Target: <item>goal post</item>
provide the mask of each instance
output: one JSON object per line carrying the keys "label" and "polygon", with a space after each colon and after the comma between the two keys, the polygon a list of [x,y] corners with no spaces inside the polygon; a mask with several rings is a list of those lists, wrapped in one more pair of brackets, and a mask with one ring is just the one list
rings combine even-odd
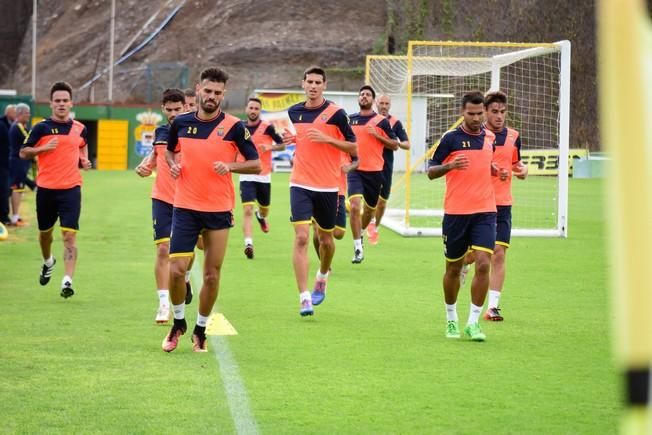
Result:
{"label": "goal post", "polygon": [[412,147],[409,153],[396,153],[393,185],[383,225],[405,236],[440,236],[445,179],[428,181],[424,173],[429,159],[443,134],[461,123],[460,104],[462,95],[471,90],[500,90],[508,94],[508,112],[507,125],[518,130],[521,137],[523,162],[529,165],[530,175],[527,180],[513,180],[514,206],[512,235],[520,236],[566,237],[568,228],[568,181],[570,82],[570,43],[566,41],[551,43],[509,43],[430,41],[409,41],[406,56],[366,56],[366,82],[374,87],[377,94],[387,94],[392,97],[392,113],[404,122]]}

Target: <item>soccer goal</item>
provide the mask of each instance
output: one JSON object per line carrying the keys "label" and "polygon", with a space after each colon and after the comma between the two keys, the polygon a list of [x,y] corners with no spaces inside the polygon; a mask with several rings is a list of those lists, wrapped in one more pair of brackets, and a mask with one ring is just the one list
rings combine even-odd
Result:
{"label": "soccer goal", "polygon": [[405,236],[440,236],[445,179],[429,181],[425,174],[428,161],[437,146],[442,135],[462,122],[460,103],[462,95],[471,90],[500,90],[508,94],[508,112],[507,125],[518,130],[521,137],[523,162],[529,165],[530,175],[526,180],[513,179],[513,236],[567,237],[568,183],[570,76],[570,42],[542,43],[503,43],[410,41],[406,56],[366,56],[366,80],[376,91],[392,96],[392,113],[404,123],[412,144],[411,152],[396,152],[392,189],[387,211],[381,224]]}

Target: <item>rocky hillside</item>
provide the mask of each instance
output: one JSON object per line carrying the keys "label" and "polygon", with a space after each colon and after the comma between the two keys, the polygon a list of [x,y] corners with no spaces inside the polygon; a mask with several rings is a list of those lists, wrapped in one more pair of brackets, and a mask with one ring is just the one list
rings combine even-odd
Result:
{"label": "rocky hillside", "polygon": [[[115,69],[114,102],[140,102],[155,98],[161,83],[192,83],[202,68],[211,65],[223,66],[231,75],[229,87],[231,105],[237,108],[253,89],[298,87],[303,68],[315,62],[329,68],[329,88],[333,90],[354,90],[363,81],[364,55],[371,53],[403,53],[408,39],[546,42],[568,39],[573,43],[571,145],[599,149],[595,61],[595,17],[593,1],[571,2],[564,0],[487,0],[480,2],[469,0],[333,0],[329,2],[310,0],[300,2],[272,0],[117,0],[115,57],[145,40],[178,5],[184,5],[151,43]],[[39,0],[38,73],[37,100],[46,100],[49,83],[63,78],[79,88],[108,64],[110,0]],[[0,87],[16,88],[23,93],[30,93],[31,67],[31,25],[27,25],[15,65],[0,65],[3,70],[14,72],[0,76]],[[107,98],[107,79],[105,75],[91,86],[77,93],[76,100],[104,102]],[[15,0],[0,0],[2,10],[15,12]]]}

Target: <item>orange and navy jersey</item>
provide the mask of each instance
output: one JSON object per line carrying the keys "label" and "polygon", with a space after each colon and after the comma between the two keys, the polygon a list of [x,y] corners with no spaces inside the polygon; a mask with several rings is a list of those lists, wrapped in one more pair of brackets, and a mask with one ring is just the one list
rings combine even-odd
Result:
{"label": "orange and navy jersey", "polygon": [[316,129],[325,134],[340,140],[355,142],[356,137],[351,128],[345,111],[327,99],[322,105],[316,108],[306,108],[304,103],[297,104],[289,108],[288,115],[296,131],[296,146],[290,183],[291,185],[315,191],[338,191],[341,174],[341,150],[329,144],[320,142],[314,142],[308,138],[307,134],[310,129]]}
{"label": "orange and navy jersey", "polygon": [[231,172],[221,176],[214,171],[214,161],[234,162],[238,153],[242,154],[246,160],[258,160],[258,154],[254,145],[251,141],[249,132],[238,118],[221,112],[211,120],[205,121],[199,119],[194,112],[177,116],[169,128],[167,151],[181,152],[181,174],[177,179],[174,200],[174,207],[206,212],[222,212],[231,211],[235,204],[235,195]]}
{"label": "orange and navy jersey", "polygon": [[23,144],[23,147],[33,147],[37,148],[44,145],[52,139],[57,138],[59,143],[54,150],[42,153],[37,156],[38,172],[36,184],[40,187],[51,189],[68,189],[82,185],[82,178],[79,171],[80,155],[80,149],[87,145],[87,131],[85,126],[80,122],[73,120],[62,122],[48,118],[36,124]]}
{"label": "orange and navy jersey", "polygon": [[157,128],[155,131],[154,146],[157,170],[156,177],[151,193],[151,197],[165,202],[169,204],[173,204],[174,200],[176,181],[171,175],[169,166],[166,160],[166,154],[168,139],[170,124],[166,124]]}
{"label": "orange and navy jersey", "polygon": [[495,136],[494,150],[494,162],[498,168],[503,168],[509,170],[509,175],[507,179],[502,182],[499,177],[493,177],[493,182],[496,200],[496,204],[502,206],[512,205],[512,195],[511,191],[512,175],[512,166],[521,160],[520,152],[521,146],[520,134],[516,130],[506,127],[500,132],[493,132]]}
{"label": "orange and navy jersey", "polygon": [[385,147],[382,142],[370,134],[367,130],[368,125],[374,126],[379,134],[387,138],[396,140],[396,136],[393,131],[388,120],[384,117],[375,113],[364,116],[356,113],[350,116],[350,124],[354,133],[357,137],[358,149],[358,154],[360,162],[357,170],[362,171],[382,171],[384,164],[384,151]]}
{"label": "orange and navy jersey", "polygon": [[[409,140],[406,132],[400,120],[392,115],[389,115],[387,118],[393,131],[399,142],[406,142]],[[383,157],[385,162],[385,166],[390,165],[393,167],[394,157],[394,151],[388,148],[384,148],[383,153]]]}
{"label": "orange and navy jersey", "polygon": [[460,154],[466,155],[469,160],[469,167],[464,170],[455,169],[446,173],[446,190],[444,208],[446,214],[458,214],[462,215],[486,212],[496,212],[496,203],[492,181],[491,168],[493,153],[494,134],[490,131],[482,129],[478,134],[467,132],[462,125],[444,134],[428,166],[447,164]]}
{"label": "orange and navy jersey", "polygon": [[[256,146],[261,162],[262,170],[259,176],[264,176],[269,175],[272,171],[272,154],[271,145],[282,143],[283,139],[276,131],[273,125],[265,121],[260,121],[257,125],[251,126],[244,124],[251,136],[251,140]],[[264,145],[268,148],[265,152],[263,149]],[[239,159],[243,161],[242,157],[239,155]]]}

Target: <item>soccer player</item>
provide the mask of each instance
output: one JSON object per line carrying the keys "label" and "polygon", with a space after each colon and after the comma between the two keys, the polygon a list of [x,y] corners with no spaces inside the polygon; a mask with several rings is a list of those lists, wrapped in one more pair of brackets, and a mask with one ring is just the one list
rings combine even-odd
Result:
{"label": "soccer player", "polygon": [[21,159],[31,160],[38,155],[38,167],[36,203],[36,211],[39,230],[39,240],[43,261],[39,281],[42,286],[49,282],[56,262],[50,251],[53,240],[52,232],[58,218],[63,236],[65,274],[62,280],[60,295],[67,299],[75,294],[72,286],[77,257],[76,234],[79,229],[79,220],[81,209],[81,192],[82,178],[79,171],[80,166],[86,170],[91,168],[91,163],[88,158],[87,131],[83,124],[70,118],[70,113],[72,106],[72,88],[67,82],[55,82],[50,90],[50,104],[53,115],[35,125],[20,150]]}
{"label": "soccer player", "polygon": [[[156,178],[151,192],[152,204],[152,217],[154,236],[157,252],[154,271],[159,305],[155,319],[156,324],[165,324],[169,322],[170,315],[169,296],[169,248],[172,223],[173,206],[176,181],[173,179],[166,161],[167,142],[170,124],[179,115],[185,112],[185,99],[184,94],[180,89],[165,89],[162,98],[162,112],[166,116],[168,123],[155,129],[154,149],[136,168],[137,174],[142,177],[151,176],[153,168],[157,168]],[[186,305],[193,299],[189,281],[190,273],[186,271]]]}
{"label": "soccer player", "polygon": [[[273,125],[260,119],[260,114],[263,105],[260,99],[252,97],[248,101],[245,112],[247,117],[245,126],[251,135],[251,140],[256,146],[262,165],[262,170],[260,174],[254,175],[244,174],[240,176],[240,194],[244,211],[243,216],[244,250],[245,256],[249,259],[254,259],[254,248],[252,234],[252,223],[254,214],[264,234],[269,231],[269,225],[266,219],[268,215],[271,202],[272,151],[285,150],[283,139],[275,130]],[[258,209],[253,209],[257,203]]]}
{"label": "soccer player", "polygon": [[[443,285],[447,318],[446,337],[451,338],[460,338],[456,304],[460,285],[460,274],[466,252],[470,248],[476,251],[476,271],[471,287],[471,298],[470,311],[464,334],[473,341],[483,341],[487,338],[479,326],[479,319],[489,285],[489,273],[491,257],[495,243],[496,227],[496,205],[492,181],[495,169],[492,165],[494,136],[492,132],[482,128],[484,96],[478,91],[466,93],[462,99],[462,110],[463,122],[459,127],[444,134],[429,164],[427,175],[430,180],[446,176],[446,189],[442,230],[446,263]],[[506,179],[507,175],[502,171],[499,177]]]}
{"label": "soccer player", "polygon": [[9,129],[10,158],[11,184],[12,193],[11,196],[11,206],[12,212],[10,224],[14,226],[23,226],[27,224],[20,216],[20,208],[26,185],[27,174],[31,165],[31,161],[25,161],[21,159],[19,155],[22,145],[29,134],[27,126],[31,117],[30,108],[26,103],[19,103],[15,105],[16,118],[14,122]]}
{"label": "soccer player", "polygon": [[[300,316],[306,316],[314,314],[313,305],[320,304],[324,300],[329,269],[335,250],[333,235],[337,214],[339,182],[342,169],[342,152],[349,154],[353,160],[357,160],[357,148],[355,136],[349,124],[347,115],[343,109],[322,97],[327,85],[325,71],[317,66],[311,66],[303,74],[302,87],[305,92],[306,100],[291,107],[287,112],[296,132],[296,137],[285,131],[283,137],[285,144],[296,142],[296,148],[290,182],[291,221],[294,225],[295,235],[293,250],[293,264],[300,300]],[[313,218],[317,227],[320,255],[320,264],[312,294],[308,290],[310,227]]]}
{"label": "soccer player", "polygon": [[184,112],[193,112],[197,111],[197,99],[195,90],[191,88],[188,88],[183,91],[184,95]]}
{"label": "soccer player", "polygon": [[360,264],[364,258],[362,235],[374,215],[382,187],[385,182],[383,178],[384,150],[389,150],[393,153],[398,147],[398,142],[387,118],[373,111],[372,107],[376,96],[374,90],[371,86],[365,85],[359,89],[358,103],[360,108],[360,112],[350,116],[350,124],[357,138],[360,162],[358,168],[348,173],[348,191],[350,207],[350,222],[354,244],[354,255],[352,259],[352,264]]}
{"label": "soccer player", "polygon": [[[493,132],[496,137],[495,141],[494,164],[499,168],[511,168],[506,179],[502,180],[497,177],[493,177],[493,183],[497,207],[496,240],[493,254],[491,258],[491,267],[488,297],[488,307],[483,316],[486,320],[495,321],[504,321],[499,306],[500,298],[505,279],[505,265],[507,249],[510,245],[512,219],[511,215],[512,201],[511,184],[513,175],[520,179],[526,179],[528,172],[528,167],[521,162],[520,152],[521,148],[521,141],[518,131],[505,126],[507,110],[507,96],[502,92],[497,91],[486,94],[484,99],[485,121],[485,128]],[[474,260],[475,254],[472,252],[467,254],[461,274],[462,284],[469,269]]]}
{"label": "soccer player", "polygon": [[[383,182],[375,214],[371,221],[367,227],[367,234],[369,242],[373,245],[378,244],[379,231],[382,218],[385,212],[391,189],[392,181],[394,158],[394,151],[388,148],[384,148],[383,153],[384,164],[383,169]],[[376,99],[376,104],[379,114],[386,117],[399,142],[399,148],[405,150],[410,150],[410,143],[406,132],[400,120],[389,113],[391,106],[391,98],[387,95],[381,95]]]}
{"label": "soccer player", "polygon": [[[233,226],[233,210],[235,203],[235,194],[231,173],[259,173],[261,169],[260,161],[247,129],[239,119],[221,111],[228,74],[217,68],[209,68],[202,71],[199,82],[196,87],[199,110],[177,116],[169,128],[167,151],[167,161],[172,177],[177,180],[174,201],[170,247],[170,274],[169,287],[174,319],[173,326],[162,342],[163,351],[170,352],[177,347],[180,336],[186,332],[185,307],[184,301],[186,290],[184,279],[200,233],[204,243],[203,283],[199,295],[197,322],[192,335],[193,352],[207,352],[207,344],[205,330],[207,321],[217,298],[220,274],[227,246],[229,228]],[[235,162],[237,152],[243,155],[246,162]],[[175,155],[180,152],[183,157],[179,163]]]}

